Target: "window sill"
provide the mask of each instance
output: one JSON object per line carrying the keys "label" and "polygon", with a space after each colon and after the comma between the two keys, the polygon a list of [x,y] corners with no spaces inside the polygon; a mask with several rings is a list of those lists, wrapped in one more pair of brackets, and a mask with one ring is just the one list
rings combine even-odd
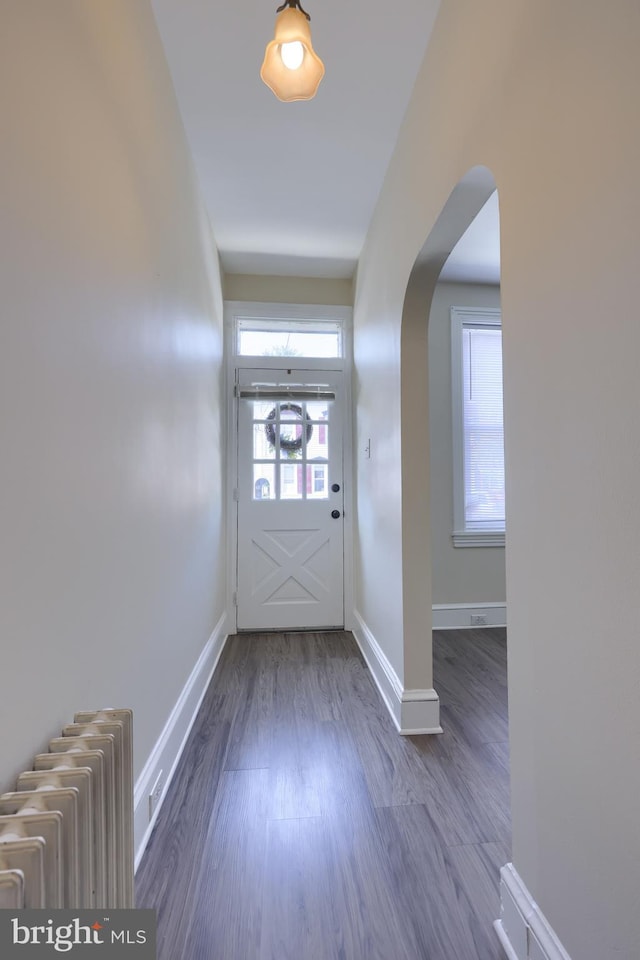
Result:
{"label": "window sill", "polygon": [[505,531],[454,531],[452,538],[454,547],[460,548],[483,547],[505,547]]}

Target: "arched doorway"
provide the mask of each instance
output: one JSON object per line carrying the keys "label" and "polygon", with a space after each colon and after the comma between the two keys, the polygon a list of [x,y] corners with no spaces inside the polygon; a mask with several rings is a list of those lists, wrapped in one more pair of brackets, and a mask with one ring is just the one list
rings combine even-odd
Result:
{"label": "arched doorway", "polygon": [[428,325],[432,302],[441,271],[451,252],[496,188],[493,176],[486,167],[478,166],[469,171],[455,187],[416,259],[409,278],[403,305],[401,339],[401,398],[403,605],[405,688],[433,688],[433,655],[431,634],[432,614],[432,566],[430,520],[430,488]]}

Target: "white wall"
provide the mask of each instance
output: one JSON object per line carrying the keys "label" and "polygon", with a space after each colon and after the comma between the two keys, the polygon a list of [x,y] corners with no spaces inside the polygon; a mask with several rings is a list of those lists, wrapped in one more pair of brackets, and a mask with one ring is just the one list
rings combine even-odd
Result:
{"label": "white wall", "polygon": [[500,289],[494,285],[450,283],[441,282],[435,289],[429,317],[428,344],[429,419],[431,512],[432,604],[470,604],[476,602],[499,602],[505,600],[505,547],[491,547],[455,548],[452,543],[453,519],[452,387],[451,382],[451,329],[450,310],[451,306],[486,307],[500,308]]}
{"label": "white wall", "polygon": [[139,772],[223,610],[224,588],[220,390],[222,307],[217,254],[197,191],[169,76],[148,3],[124,0],[88,4],[86,0],[10,0],[3,4],[0,37],[0,112],[2,135],[0,174],[0,233],[2,497],[0,501],[1,604],[0,789],[12,789],[15,776],[78,709],[130,705],[135,711],[135,774]]}
{"label": "white wall", "polygon": [[638,359],[640,344],[637,224],[640,219],[640,128],[638,111],[640,8],[629,0],[606,6],[595,0],[539,0],[535,2],[444,0],[373,220],[358,271],[354,322],[359,446],[369,433],[376,438],[375,458],[358,462],[358,606],[388,657],[402,659],[402,545],[400,416],[400,325],[404,295],[414,262],[457,182],[478,163],[492,170],[500,195],[507,477],[507,583],[514,865],[573,960],[635,960],[640,954],[640,858],[640,725],[638,617],[640,514],[638,507]]}
{"label": "white wall", "polygon": [[225,274],[223,283],[225,299],[242,301],[290,303],[296,304],[351,305],[353,301],[353,285],[352,280],[320,278],[288,277],[235,274]]}

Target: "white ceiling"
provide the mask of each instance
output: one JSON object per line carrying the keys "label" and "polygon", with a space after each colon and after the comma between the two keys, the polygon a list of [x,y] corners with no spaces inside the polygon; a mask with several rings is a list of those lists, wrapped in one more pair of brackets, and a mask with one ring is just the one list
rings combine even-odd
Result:
{"label": "white ceiling", "polygon": [[400,7],[385,0],[302,0],[310,15],[313,44],[327,71],[314,100],[281,104],[258,77],[266,43],[272,39],[278,0],[152,0],[191,150],[225,271],[234,273],[347,278],[353,275],[439,5],[439,0],[405,0]]}

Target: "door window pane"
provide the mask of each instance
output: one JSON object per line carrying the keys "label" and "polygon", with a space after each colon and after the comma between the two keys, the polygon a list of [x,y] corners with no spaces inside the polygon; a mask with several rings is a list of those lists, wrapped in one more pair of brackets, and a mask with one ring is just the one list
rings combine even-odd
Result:
{"label": "door window pane", "polygon": [[307,459],[312,460],[320,459],[324,460],[328,459],[328,433],[329,427],[325,423],[313,425],[313,432],[307,444]]}
{"label": "door window pane", "polygon": [[327,499],[329,495],[328,480],[329,406],[323,401],[270,400],[252,402],[252,428],[253,500],[288,500]]}
{"label": "door window pane", "polygon": [[269,401],[252,401],[253,413],[253,420],[263,420],[267,418],[273,409],[273,402]]}
{"label": "door window pane", "polygon": [[327,421],[329,417],[329,409],[326,401],[311,401],[306,404],[307,417],[314,421]]}
{"label": "door window pane", "polygon": [[253,496],[253,500],[272,500],[276,499],[275,467],[273,464],[254,464],[254,473]]}
{"label": "door window pane", "polygon": [[253,460],[269,460],[275,458],[275,449],[268,439],[266,433],[264,424],[254,424],[253,431],[254,431],[253,456]]}
{"label": "door window pane", "polygon": [[307,482],[306,483],[306,494],[308,499],[328,499],[328,464],[307,464],[306,471]]}
{"label": "door window pane", "polygon": [[303,495],[302,485],[303,473],[303,468],[302,464],[281,464],[280,485],[280,499],[285,500],[302,499]]}
{"label": "door window pane", "polygon": [[286,419],[292,416],[286,412],[283,412],[283,422],[280,423],[280,438],[282,453],[291,452],[297,448],[301,452],[303,440],[302,439],[303,432],[301,423],[299,420],[291,422],[291,418],[288,423]]}
{"label": "door window pane", "polygon": [[277,427],[280,439],[280,453],[281,459],[302,459],[305,452],[305,444],[313,432],[313,427],[304,416],[304,409],[302,404],[287,402],[278,404],[278,412],[279,422]]}

